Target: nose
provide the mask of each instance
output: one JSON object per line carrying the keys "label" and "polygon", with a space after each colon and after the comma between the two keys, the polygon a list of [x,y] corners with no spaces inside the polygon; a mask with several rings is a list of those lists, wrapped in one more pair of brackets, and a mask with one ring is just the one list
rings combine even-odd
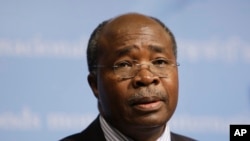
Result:
{"label": "nose", "polygon": [[159,77],[150,72],[148,69],[141,69],[137,74],[132,80],[133,81],[133,85],[135,88],[147,86],[152,85],[150,84],[156,85],[160,83]]}

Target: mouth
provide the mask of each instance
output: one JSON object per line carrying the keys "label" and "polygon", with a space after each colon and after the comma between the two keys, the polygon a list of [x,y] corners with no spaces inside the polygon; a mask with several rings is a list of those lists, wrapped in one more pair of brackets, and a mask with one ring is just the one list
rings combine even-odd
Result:
{"label": "mouth", "polygon": [[165,102],[161,99],[157,97],[145,97],[141,98],[135,99],[130,102],[130,104],[135,110],[143,112],[151,112],[156,111],[160,109],[164,103]]}

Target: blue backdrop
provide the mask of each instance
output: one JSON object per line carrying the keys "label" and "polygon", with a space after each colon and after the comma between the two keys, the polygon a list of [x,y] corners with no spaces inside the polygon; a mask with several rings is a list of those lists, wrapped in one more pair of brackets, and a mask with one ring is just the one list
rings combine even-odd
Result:
{"label": "blue backdrop", "polygon": [[85,52],[88,39],[92,31],[101,21],[126,12],[137,12],[150,15],[161,19],[173,32],[176,37],[178,46],[178,60],[181,65],[179,69],[180,83],[179,103],[175,114],[169,123],[172,131],[190,136],[199,140],[206,141],[216,140],[229,141],[229,124],[250,124],[250,33],[250,1],[246,0],[153,0],[146,0],[140,1],[128,0],[124,1],[110,0],[101,1],[93,0],[0,0],[0,140],[5,141],[32,141],[57,140],[67,135],[83,130],[98,114],[96,101],[87,83],[87,69]]}

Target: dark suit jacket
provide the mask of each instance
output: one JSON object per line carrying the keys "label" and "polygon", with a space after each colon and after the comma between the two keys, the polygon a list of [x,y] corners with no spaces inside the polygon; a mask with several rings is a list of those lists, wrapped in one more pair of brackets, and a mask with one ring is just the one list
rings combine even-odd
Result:
{"label": "dark suit jacket", "polygon": [[[98,116],[84,131],[71,135],[60,140],[61,141],[106,141],[105,137],[100,125],[99,118]],[[171,141],[194,141],[196,140],[180,135],[176,134],[171,132]]]}

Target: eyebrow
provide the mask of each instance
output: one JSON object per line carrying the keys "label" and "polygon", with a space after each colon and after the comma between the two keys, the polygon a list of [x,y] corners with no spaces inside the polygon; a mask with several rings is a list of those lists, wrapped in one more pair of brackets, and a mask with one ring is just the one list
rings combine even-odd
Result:
{"label": "eyebrow", "polygon": [[154,45],[150,45],[148,46],[149,50],[150,50],[157,53],[163,53],[165,49],[163,47]]}
{"label": "eyebrow", "polygon": [[132,49],[136,49],[139,50],[139,48],[137,46],[133,45],[131,46],[126,46],[122,48],[117,50],[116,53],[118,56],[123,56],[129,53],[129,51],[130,53]]}

